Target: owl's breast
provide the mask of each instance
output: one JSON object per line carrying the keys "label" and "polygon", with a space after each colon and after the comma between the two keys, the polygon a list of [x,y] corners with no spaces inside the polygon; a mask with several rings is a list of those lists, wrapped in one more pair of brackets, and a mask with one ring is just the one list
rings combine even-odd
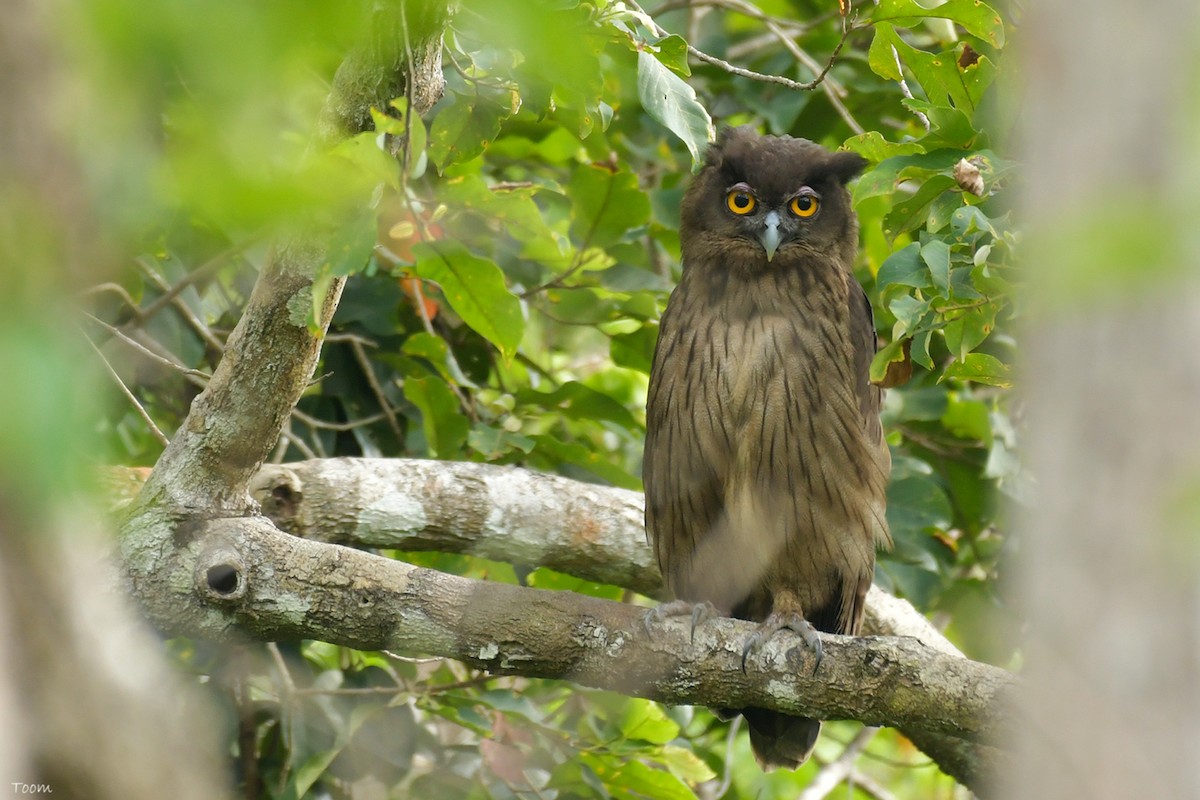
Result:
{"label": "owl's breast", "polygon": [[799,409],[805,417],[823,417],[828,403],[841,404],[852,403],[854,383],[852,349],[844,320],[810,315],[804,318],[774,314],[765,314],[714,326],[713,335],[730,343],[718,351],[725,358],[711,370],[717,375],[721,402],[743,428],[761,428],[772,423],[779,414],[794,415]]}

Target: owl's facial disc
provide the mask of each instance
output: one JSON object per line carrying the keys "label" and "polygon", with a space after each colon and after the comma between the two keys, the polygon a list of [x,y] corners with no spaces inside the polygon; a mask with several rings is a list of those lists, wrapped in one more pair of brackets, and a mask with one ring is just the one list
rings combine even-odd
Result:
{"label": "owl's facial disc", "polygon": [[780,229],[781,219],[778,211],[772,210],[765,215],[762,222],[763,226],[758,238],[765,249],[768,262],[772,260],[782,240]]}

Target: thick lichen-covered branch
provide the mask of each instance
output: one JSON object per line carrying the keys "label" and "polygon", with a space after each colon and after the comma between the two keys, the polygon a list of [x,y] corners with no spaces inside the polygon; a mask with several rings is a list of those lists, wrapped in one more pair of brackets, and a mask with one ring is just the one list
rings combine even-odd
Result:
{"label": "thick lichen-covered branch", "polygon": [[[339,458],[265,467],[255,480],[254,490],[264,509],[282,529],[307,538],[353,546],[466,553],[528,567],[544,566],[588,580],[625,587],[654,598],[662,594],[661,579],[643,529],[643,498],[639,493],[589,484],[512,467],[422,460]],[[982,776],[1001,774],[1008,755],[991,745],[925,730],[903,729],[948,774],[979,791]],[[863,630],[874,635],[910,637],[924,646],[961,659],[963,655],[908,603],[875,587],[869,592]]]}
{"label": "thick lichen-covered branch", "polygon": [[312,638],[370,650],[385,649],[450,657],[494,673],[561,679],[670,703],[768,707],[821,718],[853,718],[872,724],[980,740],[995,734],[1007,723],[1006,696],[1016,682],[1006,671],[936,650],[910,637],[823,637],[825,656],[816,671],[814,655],[799,638],[784,633],[773,637],[742,669],[742,646],[752,626],[738,620],[718,619],[703,623],[690,639],[690,619],[646,623],[644,608],[581,595],[466,579],[333,545],[303,540],[280,533],[265,518],[211,520],[189,531],[176,556],[173,574],[191,576],[195,612],[180,620],[186,633],[217,639],[233,633],[265,640]]}

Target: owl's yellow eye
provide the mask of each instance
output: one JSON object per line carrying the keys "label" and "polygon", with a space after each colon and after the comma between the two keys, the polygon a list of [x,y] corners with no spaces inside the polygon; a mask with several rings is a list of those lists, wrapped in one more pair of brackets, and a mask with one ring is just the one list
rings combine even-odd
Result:
{"label": "owl's yellow eye", "polygon": [[728,209],[738,215],[746,215],[753,211],[756,205],[756,200],[749,192],[739,189],[733,189],[727,195],[726,201]]}
{"label": "owl's yellow eye", "polygon": [[802,194],[795,197],[790,201],[789,206],[792,213],[800,217],[805,218],[811,217],[817,212],[820,202],[818,198],[812,195],[806,194]]}

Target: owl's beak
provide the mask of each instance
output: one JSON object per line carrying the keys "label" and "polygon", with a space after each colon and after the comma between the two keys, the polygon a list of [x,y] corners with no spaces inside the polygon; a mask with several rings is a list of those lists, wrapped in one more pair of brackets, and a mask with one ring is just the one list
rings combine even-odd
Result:
{"label": "owl's beak", "polygon": [[772,260],[781,242],[781,236],[779,228],[781,222],[780,215],[775,211],[770,211],[765,217],[763,221],[764,227],[760,234],[760,241],[766,252],[768,263]]}

